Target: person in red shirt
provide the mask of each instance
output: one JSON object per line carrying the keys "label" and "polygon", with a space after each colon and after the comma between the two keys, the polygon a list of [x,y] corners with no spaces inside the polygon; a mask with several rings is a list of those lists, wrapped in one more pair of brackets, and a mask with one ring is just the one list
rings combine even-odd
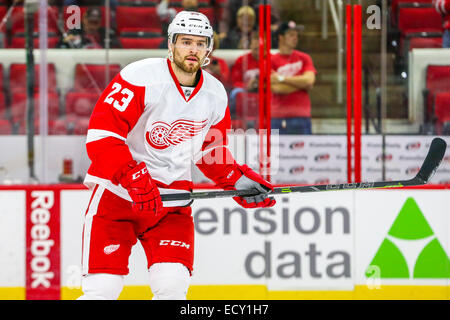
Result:
{"label": "person in red shirt", "polygon": [[311,134],[311,104],[308,91],[312,89],[315,82],[315,76],[317,72],[309,55],[295,49],[298,43],[298,33],[302,28],[293,21],[281,23],[277,31],[279,46],[279,53],[273,55],[271,59],[272,68],[271,81],[271,88],[273,95],[271,110],[272,118],[271,124],[273,129],[280,129],[279,134]]}
{"label": "person in red shirt", "polygon": [[444,26],[444,31],[442,39],[443,41],[443,45],[442,43],[443,48],[450,48],[450,0],[433,0],[433,4],[434,4],[436,9],[443,17],[444,23],[443,28]]}
{"label": "person in red shirt", "polygon": [[[256,125],[255,120],[257,116],[258,108],[258,96],[259,74],[259,36],[257,31],[253,31],[250,36],[250,52],[242,55],[237,58],[231,69],[231,81],[232,89],[229,96],[229,105],[232,118],[236,118],[244,121],[246,127],[253,127]],[[243,105],[238,106],[236,102],[239,94],[244,95],[242,99]]]}
{"label": "person in red shirt", "polygon": [[215,50],[219,49],[219,38],[218,34],[214,31],[214,41],[213,50],[209,56],[210,60],[210,64],[209,64],[203,69],[208,72],[218,79],[224,86],[227,91],[229,91],[231,85],[230,82],[230,71],[229,67],[227,63],[224,59],[218,57],[213,54]]}

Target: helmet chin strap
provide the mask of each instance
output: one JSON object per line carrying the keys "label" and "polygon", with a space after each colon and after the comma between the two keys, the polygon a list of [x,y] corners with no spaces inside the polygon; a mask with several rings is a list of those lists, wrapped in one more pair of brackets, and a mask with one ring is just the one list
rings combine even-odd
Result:
{"label": "helmet chin strap", "polygon": [[211,52],[212,51],[208,51],[207,55],[206,55],[202,64],[201,67],[204,67],[208,65],[211,61],[211,58],[210,60],[209,56]]}

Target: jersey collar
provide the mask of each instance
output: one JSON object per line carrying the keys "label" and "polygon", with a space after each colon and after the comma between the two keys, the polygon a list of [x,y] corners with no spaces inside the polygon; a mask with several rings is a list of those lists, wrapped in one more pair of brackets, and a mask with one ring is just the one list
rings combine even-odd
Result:
{"label": "jersey collar", "polygon": [[167,63],[169,71],[176,86],[179,92],[185,101],[188,102],[195,96],[200,89],[203,83],[203,73],[200,67],[200,78],[198,82],[191,95],[186,99],[185,95],[177,78],[171,66],[171,63],[169,59],[167,59]]}

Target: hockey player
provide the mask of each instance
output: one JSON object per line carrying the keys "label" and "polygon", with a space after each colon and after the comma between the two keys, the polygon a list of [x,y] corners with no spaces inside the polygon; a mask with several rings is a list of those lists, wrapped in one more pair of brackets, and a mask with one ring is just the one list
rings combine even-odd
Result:
{"label": "hockey player", "polygon": [[209,63],[208,56],[213,46],[213,31],[206,16],[197,12],[182,11],[176,15],[168,29],[169,59],[151,58],[138,61],[127,66],[114,78],[98,100],[90,120],[86,143],[87,152],[92,162],[84,182],[92,191],[84,222],[82,260],[82,285],[83,295],[78,299],[117,299],[122,291],[124,276],[128,274],[128,261],[132,246],[140,241],[147,257],[150,286],[155,299],[185,299],[193,269],[194,249],[194,225],[189,201],[175,201],[161,202],[160,193],[191,192],[193,186],[191,175],[191,163],[195,163],[202,172],[218,186],[226,190],[255,189],[261,193],[253,197],[234,197],[235,202],[246,208],[267,207],[275,205],[275,200],[267,195],[274,187],[245,165],[238,165],[227,148],[226,130],[230,128],[230,119],[225,88],[219,81],[201,68]]}

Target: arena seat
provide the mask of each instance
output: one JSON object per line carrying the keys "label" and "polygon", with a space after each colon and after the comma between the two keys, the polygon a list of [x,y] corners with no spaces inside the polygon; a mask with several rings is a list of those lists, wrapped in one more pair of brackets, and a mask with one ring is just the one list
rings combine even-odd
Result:
{"label": "arena seat", "polygon": [[216,21],[214,9],[213,7],[199,7],[198,11],[201,13],[202,13],[207,16],[211,24],[214,25]]}
{"label": "arena seat", "polygon": [[74,123],[73,134],[78,135],[86,135],[87,133],[88,128],[89,124],[89,117],[78,117]]}
{"label": "arena seat", "polygon": [[85,117],[90,117],[91,114],[99,97],[99,94],[91,92],[67,92],[65,99],[65,113],[68,119],[72,119],[80,116]]}
{"label": "arena seat", "polygon": [[409,39],[409,45],[408,50],[410,51],[415,48],[442,48],[442,37],[413,37]]}
{"label": "arena seat", "polygon": [[[4,18],[7,12],[7,7],[2,5],[0,7],[0,22],[2,18],[3,20],[3,16]],[[3,24],[2,28],[0,28],[0,32],[5,32],[6,30],[6,24]]]}
{"label": "arena seat", "polygon": [[407,4],[410,6],[421,6],[428,5],[428,6],[432,5],[432,0],[392,0],[391,2],[390,9],[391,23],[393,26],[397,26],[398,22],[398,8],[400,5]]}
{"label": "arena seat", "polygon": [[427,122],[431,121],[432,119],[435,97],[436,93],[441,92],[450,92],[450,65],[428,65],[426,71],[426,79],[424,93],[424,102],[425,118]]}
{"label": "arena seat", "polygon": [[[11,118],[14,123],[19,122],[19,123],[24,121],[26,116],[26,110],[27,96],[26,92],[16,92],[12,94],[10,111],[11,113]],[[48,120],[54,120],[58,118],[60,113],[60,109],[59,98],[56,93],[49,93],[48,98],[48,103],[49,107],[48,112]],[[35,118],[38,119],[39,117],[39,93],[35,93],[34,98]]]}
{"label": "arena seat", "polygon": [[[16,34],[11,39],[11,41],[7,48],[25,48],[26,39],[25,36],[20,36]],[[56,48],[57,45],[59,41],[59,38],[54,36],[50,36],[49,35],[47,44],[48,48]],[[34,38],[33,41],[33,47],[35,48],[39,48],[39,38]]]}
{"label": "arena seat", "polygon": [[116,17],[117,27],[119,35],[123,32],[153,31],[154,32],[158,31],[158,29],[161,34],[162,30],[161,23],[157,14],[155,7],[147,7],[127,6],[119,5],[116,9]]}
{"label": "arena seat", "polygon": [[243,118],[247,120],[254,120],[258,118],[259,110],[259,97],[258,93],[244,92],[239,92],[236,96],[236,114],[238,118]]}
{"label": "arena seat", "polygon": [[158,0],[119,0],[119,5],[130,6],[156,6],[158,5],[160,1]]}
{"label": "arena seat", "polygon": [[0,92],[3,93],[4,87],[4,69],[3,64],[0,63]]}
{"label": "arena seat", "polygon": [[120,37],[120,42],[123,48],[128,49],[158,49],[161,43],[167,39],[163,37],[152,38],[140,37]]}
{"label": "arena seat", "polygon": [[[443,134],[442,129],[445,124],[448,126],[450,123],[450,91],[446,92],[436,92],[434,101],[435,109],[434,107],[435,115],[435,120],[436,120],[435,124],[438,134]],[[448,135],[448,132],[444,133]]]}
{"label": "arena seat", "polygon": [[1,92],[0,90],[0,119],[7,119],[8,117],[6,106],[6,100],[5,95],[2,90]]}
{"label": "arena seat", "polygon": [[[25,92],[27,84],[26,64],[22,63],[14,63],[10,65],[9,72],[9,88],[11,93],[17,92]],[[54,63],[48,63],[48,91],[53,93],[57,93],[56,78],[56,69]],[[40,67],[38,63],[35,66],[35,92],[39,91],[39,71]]]}
{"label": "arena seat", "polygon": [[[63,118],[57,118],[59,119],[49,120],[48,124],[48,134],[53,135],[66,135],[70,134],[68,129],[68,125],[65,119]],[[23,134],[22,135],[27,133],[26,127],[26,123],[25,121],[15,122],[16,132],[14,133],[21,134]],[[35,134],[39,134],[40,132],[40,123],[39,119],[36,119],[34,124]]]}
{"label": "arena seat", "polygon": [[0,134],[5,135],[7,135],[12,133],[12,126],[9,120],[0,118]]}
{"label": "arena seat", "polygon": [[438,13],[434,7],[411,7],[400,5],[398,12],[398,27],[403,37],[407,35],[412,33],[427,32],[443,32],[442,16]]}
{"label": "arena seat", "polygon": [[75,66],[74,87],[74,91],[90,91],[95,90],[96,93],[101,93],[104,89],[115,76],[120,72],[121,68],[119,64],[109,64],[109,79],[105,79],[107,65],[103,64],[78,64]]}
{"label": "arena seat", "polygon": [[[18,33],[22,32],[23,33],[25,29],[24,10],[23,6],[15,6],[12,11],[10,19],[11,26],[11,30],[12,34]],[[48,9],[47,21],[48,31],[51,32],[58,33],[58,29],[59,9],[57,6],[49,6]],[[34,32],[39,32],[39,12],[34,13],[34,29],[33,27]]]}

